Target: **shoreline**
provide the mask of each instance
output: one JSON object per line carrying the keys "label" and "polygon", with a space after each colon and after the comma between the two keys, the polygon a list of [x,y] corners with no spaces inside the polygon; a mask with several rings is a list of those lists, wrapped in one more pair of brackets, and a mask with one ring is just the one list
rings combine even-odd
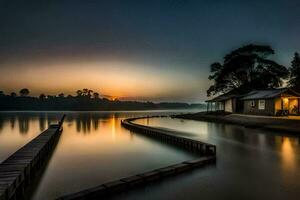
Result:
{"label": "shoreline", "polygon": [[75,110],[77,109],[71,110],[33,110],[0,110],[0,112],[4,112],[2,113],[9,112],[126,112],[145,111],[195,111],[204,110],[200,108],[154,108],[152,109],[110,109],[92,110]]}
{"label": "shoreline", "polygon": [[200,121],[216,122],[217,123],[231,124],[243,126],[247,128],[251,128],[275,131],[290,133],[299,135],[300,131],[300,118],[284,118],[280,117],[262,116],[251,115],[239,114],[225,114],[225,115],[213,113],[199,112],[200,113],[186,114],[175,115],[171,116],[174,118],[186,119]]}
{"label": "shoreline", "polygon": [[193,112],[193,113],[198,112],[203,109],[197,109],[181,108],[183,109],[177,108],[179,109],[145,109],[141,110],[137,109],[129,110],[0,110],[0,113],[63,113],[82,112],[82,113],[89,112],[101,112],[105,113],[109,112],[113,113],[118,112],[158,112],[176,112],[180,113],[185,114]]}

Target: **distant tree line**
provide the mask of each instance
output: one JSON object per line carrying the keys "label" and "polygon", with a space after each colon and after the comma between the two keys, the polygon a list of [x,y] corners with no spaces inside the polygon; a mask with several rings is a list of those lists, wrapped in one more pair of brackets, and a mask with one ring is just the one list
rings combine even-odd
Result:
{"label": "distant tree line", "polygon": [[84,110],[139,110],[162,109],[179,109],[200,108],[204,108],[205,105],[201,104],[174,103],[170,103],[166,102],[162,103],[145,102],[131,101],[120,101],[117,99],[112,100],[105,98],[100,98],[100,94],[92,90],[86,88],[81,90],[76,90],[76,96],[68,95],[61,93],[57,95],[47,95],[43,93],[38,96],[40,97],[35,97],[29,96],[31,91],[27,88],[24,88],[19,91],[19,96],[14,91],[9,95],[4,94],[4,92],[0,90],[0,110],[71,110],[79,111]]}
{"label": "distant tree line", "polygon": [[299,54],[295,52],[290,69],[270,59],[271,54],[272,55],[276,53],[269,45],[261,45],[249,44],[232,51],[223,58],[223,63],[217,62],[211,64],[211,73],[208,78],[214,82],[207,91],[207,96],[225,93],[234,90],[238,90],[241,92],[247,92],[256,89],[262,89],[277,88],[283,86],[285,81],[289,87],[300,89],[300,59]]}

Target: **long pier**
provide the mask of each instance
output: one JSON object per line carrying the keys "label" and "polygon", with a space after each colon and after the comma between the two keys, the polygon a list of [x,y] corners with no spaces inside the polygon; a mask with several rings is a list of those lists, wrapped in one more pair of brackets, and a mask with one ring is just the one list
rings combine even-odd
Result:
{"label": "long pier", "polygon": [[62,132],[62,126],[65,116],[65,114],[59,123],[50,125],[48,129],[43,132],[31,141],[17,151],[0,164],[0,200],[7,200],[22,199],[24,196],[24,192],[25,188],[29,185],[32,179],[41,167],[45,160],[52,150],[55,145],[57,140]]}
{"label": "long pier", "polygon": [[172,131],[168,131],[162,129],[145,126],[133,123],[132,121],[143,118],[134,118],[126,119],[121,121],[122,126],[126,128],[135,132],[143,134],[148,136],[174,145],[178,147],[186,149],[199,154],[199,158],[192,160],[187,161],[172,165],[146,172],[123,178],[109,182],[103,184],[95,187],[84,190],[58,198],[57,200],[80,200],[89,199],[89,200],[102,198],[104,199],[110,196],[115,194],[133,189],[139,186],[143,186],[150,183],[154,181],[161,180],[170,176],[172,176],[204,166],[208,164],[215,163],[216,159],[216,146],[214,145],[173,135],[172,136]]}

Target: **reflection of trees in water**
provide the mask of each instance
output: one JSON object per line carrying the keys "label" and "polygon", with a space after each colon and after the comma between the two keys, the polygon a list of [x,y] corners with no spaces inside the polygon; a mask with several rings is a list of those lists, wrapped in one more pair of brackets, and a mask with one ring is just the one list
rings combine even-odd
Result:
{"label": "reflection of trees in water", "polygon": [[81,126],[83,133],[90,133],[91,129],[91,122],[92,118],[89,116],[83,116],[81,119],[81,125],[83,126]]}
{"label": "reflection of trees in water", "polygon": [[111,119],[114,114],[112,113],[76,113],[78,114],[68,115],[66,121],[69,122],[75,122],[76,126],[76,130],[79,134],[80,132],[85,133],[90,133],[92,129],[95,131],[97,131],[99,129],[100,123],[106,124],[104,123],[109,123],[111,122],[107,119]]}
{"label": "reflection of trees in water", "polygon": [[[30,126],[30,121],[33,120],[35,125],[39,126],[39,130],[42,131],[46,129],[49,124],[53,123],[57,123],[63,113],[32,113],[13,113],[2,115],[0,115],[0,130],[3,129],[4,123],[9,122],[12,129],[19,128],[20,134],[25,134],[29,132]],[[92,131],[96,131],[100,128],[101,124],[104,125],[109,125],[112,123],[111,119],[113,118],[117,119],[122,114],[113,113],[85,112],[80,113],[68,113],[64,122],[75,123],[77,132],[88,133]]]}
{"label": "reflection of trees in water", "polygon": [[76,129],[79,134],[81,132],[86,133],[90,133],[92,125],[93,125],[94,130],[97,130],[99,127],[98,121],[100,118],[99,116],[95,116],[91,114],[83,113],[82,114],[78,114],[76,117]]}
{"label": "reflection of trees in water", "polygon": [[83,114],[85,115],[78,115],[76,119],[76,129],[78,133],[81,132],[85,133],[89,133],[91,129],[91,117],[87,115]]}
{"label": "reflection of trees in water", "polygon": [[16,116],[12,115],[9,117],[9,118],[11,129],[14,129],[15,127]]}
{"label": "reflection of trees in water", "polygon": [[46,129],[46,124],[47,122],[46,115],[42,113],[39,115],[39,127],[40,131],[42,131]]}
{"label": "reflection of trees in water", "polygon": [[21,115],[18,117],[19,127],[19,132],[22,134],[27,134],[29,130],[29,117],[26,115]]}
{"label": "reflection of trees in water", "polygon": [[99,127],[99,123],[98,119],[93,118],[92,121],[93,121],[93,125],[95,132]]}
{"label": "reflection of trees in water", "polygon": [[2,129],[3,129],[4,123],[8,123],[8,124],[12,130],[15,128],[16,122],[18,122],[19,133],[22,134],[27,134],[27,133],[29,130],[29,124],[30,118],[28,115],[24,114],[18,114],[12,113],[14,114],[8,113],[4,113],[6,114],[0,115],[0,134]]}
{"label": "reflection of trees in water", "polygon": [[22,134],[26,134],[29,132],[30,126],[30,121],[36,121],[36,123],[38,123],[40,131],[42,131],[46,129],[47,124],[53,123],[57,123],[58,119],[60,118],[61,114],[57,114],[53,113],[54,114],[40,113],[5,113],[7,114],[0,115],[0,132],[1,130],[1,125],[5,122],[9,122],[11,129],[17,128],[16,127],[16,122],[18,123],[19,133]]}

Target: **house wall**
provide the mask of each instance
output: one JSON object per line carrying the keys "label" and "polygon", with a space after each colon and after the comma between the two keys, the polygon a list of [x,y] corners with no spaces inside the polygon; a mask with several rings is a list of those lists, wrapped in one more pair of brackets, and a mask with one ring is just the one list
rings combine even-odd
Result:
{"label": "house wall", "polygon": [[[275,115],[275,106],[274,99],[262,99],[260,100],[265,100],[265,109],[261,110],[260,108],[259,110],[259,100],[245,100],[244,103],[243,113],[246,114],[263,115]],[[252,101],[256,102],[254,106],[252,106]]]}
{"label": "house wall", "polygon": [[243,113],[244,107],[244,102],[238,99],[235,99],[235,108],[234,112],[239,113]]}
{"label": "house wall", "polygon": [[234,112],[235,113],[237,109],[237,99],[236,98],[232,98],[232,112]]}
{"label": "house wall", "polygon": [[232,104],[232,99],[229,99],[225,101],[225,112],[233,112],[233,107],[232,109],[233,102]]}
{"label": "house wall", "polygon": [[276,98],[275,101],[275,114],[280,110],[282,110],[282,102],[281,98]]}

